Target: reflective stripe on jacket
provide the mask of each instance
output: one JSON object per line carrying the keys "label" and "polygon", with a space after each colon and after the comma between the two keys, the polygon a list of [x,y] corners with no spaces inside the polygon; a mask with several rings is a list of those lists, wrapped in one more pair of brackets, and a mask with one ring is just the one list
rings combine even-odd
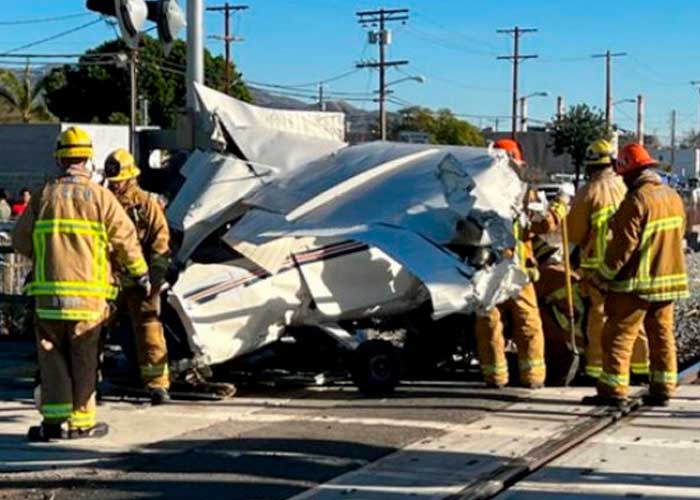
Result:
{"label": "reflective stripe on jacket", "polygon": [[520,267],[528,276],[531,282],[536,282],[539,278],[539,273],[538,264],[534,256],[534,252],[532,248],[532,244],[530,240],[525,238],[524,232],[519,221],[515,220],[513,227],[513,234],[515,241],[515,256]]}
{"label": "reflective stripe on jacket", "polygon": [[567,224],[570,242],[582,248],[581,267],[590,270],[597,270],[602,263],[606,250],[610,221],[624,198],[627,190],[623,180],[609,167],[592,174],[589,182],[576,195],[572,201],[571,209]]}
{"label": "reflective stripe on jacket", "polygon": [[[138,238],[150,270],[152,283],[158,284],[163,282],[170,263],[169,230],[165,215],[157,196],[142,190],[134,180],[123,194],[116,195],[119,201],[136,227]],[[122,281],[124,286],[129,286],[131,282],[128,278]]]}
{"label": "reflective stripe on jacket", "polygon": [[34,267],[33,281],[27,286],[27,292],[36,297],[36,313],[39,318],[72,321],[97,321],[106,313],[106,300],[114,298],[118,289],[114,287],[108,251],[114,251],[116,259],[134,276],[142,276],[148,269],[136,237],[135,227],[111,192],[91,181],[87,172],[70,168],[66,175],[49,182],[43,187],[39,196],[33,197],[28,208],[19,220],[13,232],[13,245],[18,252],[32,258]]}
{"label": "reflective stripe on jacket", "polygon": [[685,214],[682,199],[672,188],[663,184],[658,175],[651,171],[646,171],[641,175],[623,201],[610,224],[612,236],[599,272],[604,278],[611,281],[610,287],[612,291],[633,293],[646,301],[666,301],[689,297],[685,259],[682,245],[685,232]]}

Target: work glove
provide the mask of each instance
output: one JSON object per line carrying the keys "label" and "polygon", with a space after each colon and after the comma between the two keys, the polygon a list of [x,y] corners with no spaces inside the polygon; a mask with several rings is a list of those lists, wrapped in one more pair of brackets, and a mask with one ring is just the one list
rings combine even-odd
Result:
{"label": "work glove", "polygon": [[149,298],[152,292],[152,288],[148,273],[136,278],[136,285],[142,290],[143,290],[146,296]]}

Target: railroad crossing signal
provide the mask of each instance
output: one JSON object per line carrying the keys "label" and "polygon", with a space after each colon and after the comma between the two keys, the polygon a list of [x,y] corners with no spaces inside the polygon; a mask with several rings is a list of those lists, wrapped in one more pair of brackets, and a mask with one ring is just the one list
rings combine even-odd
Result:
{"label": "railroad crossing signal", "polygon": [[87,0],[86,5],[88,9],[107,16],[117,17],[120,29],[121,37],[127,45],[133,49],[138,48],[139,36],[147,20],[151,21],[156,23],[160,40],[163,45],[165,54],[170,52],[179,32],[185,27],[186,23],[184,14],[177,0]]}

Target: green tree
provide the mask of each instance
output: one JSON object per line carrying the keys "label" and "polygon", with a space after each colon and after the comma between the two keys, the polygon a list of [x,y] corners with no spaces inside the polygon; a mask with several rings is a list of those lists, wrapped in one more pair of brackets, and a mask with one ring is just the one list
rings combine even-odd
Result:
{"label": "green tree", "polygon": [[414,131],[427,133],[430,137],[431,143],[438,144],[485,146],[485,141],[479,129],[467,122],[459,119],[448,109],[442,109],[435,112],[427,108],[415,106],[398,110],[398,120],[394,127],[393,136],[397,138],[400,131]]}
{"label": "green tree", "polygon": [[700,144],[700,135],[692,128],[682,139],[680,143],[680,148],[684,149],[688,149],[697,148]]}
{"label": "green tree", "polygon": [[[87,51],[77,66],[65,66],[55,69],[47,76],[45,99],[49,109],[62,120],[78,122],[119,123],[129,114],[129,73],[127,64],[114,64],[115,59],[126,52],[126,47],[121,40],[113,40]],[[178,110],[184,107],[186,91],[185,81],[186,45],[183,41],[176,42],[169,56],[165,57],[160,42],[146,35],[142,40],[138,55],[138,74],[137,79],[139,95],[149,100],[149,123],[170,129],[175,126]],[[205,54],[205,80],[209,87],[223,91],[225,83],[225,59],[220,56],[214,56],[207,50]],[[252,97],[242,80],[241,75],[232,68],[231,73],[233,77],[230,95],[251,103]]]}
{"label": "green tree", "polygon": [[604,116],[601,111],[589,108],[586,104],[580,104],[569,108],[568,112],[555,119],[552,124],[553,151],[555,155],[569,154],[574,162],[576,177],[575,184],[578,186],[587,148],[589,144],[595,140],[609,135]]}
{"label": "green tree", "polygon": [[18,120],[24,123],[35,122],[48,122],[56,119],[48,110],[42,99],[46,80],[42,78],[33,84],[30,66],[27,64],[21,78],[11,71],[0,69],[0,99],[3,105],[3,113],[5,120]]}

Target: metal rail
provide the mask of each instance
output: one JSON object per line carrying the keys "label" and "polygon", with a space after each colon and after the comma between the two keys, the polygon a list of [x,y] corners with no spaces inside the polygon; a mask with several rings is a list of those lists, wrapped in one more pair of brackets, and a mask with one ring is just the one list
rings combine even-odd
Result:
{"label": "metal rail", "polygon": [[[630,395],[631,403],[627,407],[620,409],[609,407],[596,407],[584,414],[586,418],[576,425],[563,431],[552,439],[530,451],[525,455],[512,460],[495,471],[477,480],[459,493],[450,497],[449,500],[480,500],[492,498],[525,478],[570,450],[615,424],[621,419],[634,413],[641,408],[641,396],[646,393],[646,389],[639,389]],[[700,359],[681,370],[678,377],[679,384],[685,384],[693,382],[697,378],[700,367]]]}
{"label": "metal rail", "polygon": [[693,382],[698,379],[700,368],[700,357],[699,359],[691,363],[678,373],[678,384],[689,384]]}
{"label": "metal rail", "polygon": [[637,410],[640,406],[640,399],[646,390],[641,389],[631,394],[631,403],[623,409],[608,407],[596,407],[582,416],[588,417],[576,425],[563,431],[552,439],[533,449],[523,456],[519,457],[500,467],[495,471],[479,479],[457,494],[450,496],[447,500],[482,500],[492,498],[593,436],[601,432],[614,424],[622,418]]}

